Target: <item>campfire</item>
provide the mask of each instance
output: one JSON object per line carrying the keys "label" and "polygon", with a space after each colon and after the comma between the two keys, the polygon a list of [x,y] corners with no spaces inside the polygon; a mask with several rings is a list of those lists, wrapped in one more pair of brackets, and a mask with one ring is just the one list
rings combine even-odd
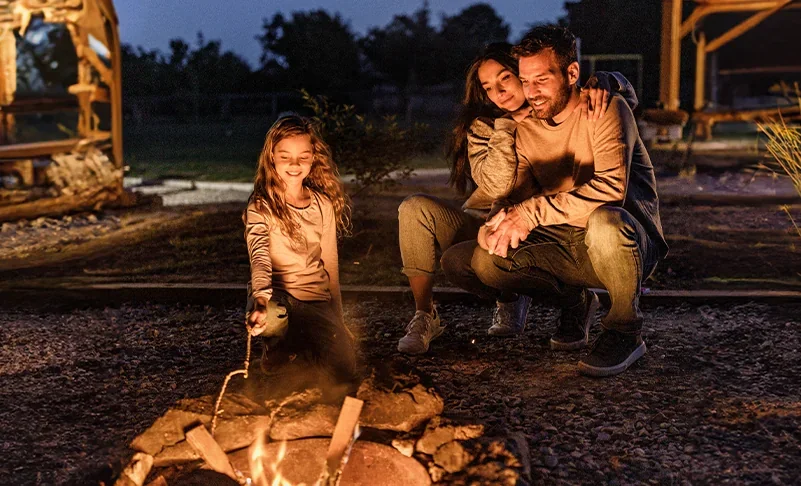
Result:
{"label": "campfire", "polygon": [[[271,398],[258,398],[247,386],[260,390],[269,389],[256,375],[239,384],[221,400],[211,396],[182,400],[133,441],[131,447],[137,452],[117,482],[118,486],[235,485],[269,486],[392,485],[426,485],[441,481],[457,484],[513,484],[527,473],[528,456],[505,437],[485,436],[484,425],[460,422],[443,417],[444,402],[433,389],[424,385],[414,370],[392,368],[373,372],[361,385],[355,395],[333,403],[318,389],[309,389]],[[525,438],[517,442],[525,448]]]}

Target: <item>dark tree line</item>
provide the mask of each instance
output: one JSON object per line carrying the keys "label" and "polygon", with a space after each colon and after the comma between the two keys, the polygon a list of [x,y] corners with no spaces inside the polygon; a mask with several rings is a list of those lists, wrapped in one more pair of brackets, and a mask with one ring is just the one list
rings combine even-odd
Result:
{"label": "dark tree line", "polygon": [[262,32],[257,37],[263,48],[259,66],[254,69],[238,55],[230,51],[223,51],[219,41],[207,41],[201,33],[192,46],[181,39],[171,40],[169,52],[122,46],[124,90],[127,96],[148,95],[169,95],[177,92],[201,94],[210,93],[237,93],[282,91],[304,88],[314,93],[335,93],[356,91],[380,84],[390,84],[405,92],[410,89],[460,81],[468,64],[482,46],[490,42],[508,40],[509,27],[487,3],[477,3],[452,16],[443,16],[438,27],[433,26],[430,10],[427,5],[409,15],[398,15],[386,26],[373,28],[363,37],[357,35],[339,14],[331,14],[323,10],[295,12],[288,16],[277,14],[263,22]]}

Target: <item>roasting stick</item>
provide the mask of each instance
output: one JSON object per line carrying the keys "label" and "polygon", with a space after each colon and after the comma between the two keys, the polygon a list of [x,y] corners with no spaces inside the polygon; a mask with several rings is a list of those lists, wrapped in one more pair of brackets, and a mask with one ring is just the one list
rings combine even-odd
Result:
{"label": "roasting stick", "polygon": [[233,376],[240,374],[244,375],[245,380],[248,378],[248,372],[251,354],[251,342],[252,340],[250,332],[247,333],[246,357],[242,369],[233,371],[227,375],[225,379],[218,397],[215,403],[211,425],[211,434],[213,435],[216,429],[218,416],[221,412],[219,408],[220,405],[229,382]]}

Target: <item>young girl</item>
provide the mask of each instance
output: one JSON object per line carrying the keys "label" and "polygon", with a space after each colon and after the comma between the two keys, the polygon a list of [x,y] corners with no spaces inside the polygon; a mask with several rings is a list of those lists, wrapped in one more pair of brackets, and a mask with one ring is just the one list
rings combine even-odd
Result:
{"label": "young girl", "polygon": [[344,325],[338,271],[337,232],[346,232],[350,223],[347,199],[329,148],[309,120],[298,116],[289,116],[280,119],[270,128],[259,161],[252,194],[245,215],[245,237],[249,252],[251,271],[248,323],[250,334],[264,336],[262,369],[270,370],[292,355],[303,355],[313,362],[322,365],[336,382],[352,381],[355,376],[355,359],[353,337]]}

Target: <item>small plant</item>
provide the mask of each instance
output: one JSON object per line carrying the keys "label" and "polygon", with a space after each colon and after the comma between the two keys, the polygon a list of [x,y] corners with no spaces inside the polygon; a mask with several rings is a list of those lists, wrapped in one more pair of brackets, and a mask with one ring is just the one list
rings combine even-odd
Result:
{"label": "small plant", "polygon": [[[797,193],[801,196],[801,127],[795,126],[789,126],[779,111],[779,119],[766,124],[759,124],[759,128],[767,137],[767,149],[782,169],[790,178]],[[797,232],[801,237],[801,230],[791,215],[788,205],[781,208],[786,212]],[[798,98],[799,108],[801,108],[801,93],[796,83],[796,94]]]}
{"label": "small plant", "polygon": [[354,196],[372,187],[384,188],[397,183],[398,179],[409,177],[413,170],[408,165],[409,160],[427,149],[425,141],[427,126],[423,124],[416,124],[408,129],[401,128],[395,116],[387,116],[377,121],[372,121],[357,113],[353,105],[333,105],[325,96],[313,96],[304,90],[300,90],[306,106],[312,111],[314,118],[318,120],[324,138],[332,147],[334,158],[343,175],[353,175],[357,186]]}

